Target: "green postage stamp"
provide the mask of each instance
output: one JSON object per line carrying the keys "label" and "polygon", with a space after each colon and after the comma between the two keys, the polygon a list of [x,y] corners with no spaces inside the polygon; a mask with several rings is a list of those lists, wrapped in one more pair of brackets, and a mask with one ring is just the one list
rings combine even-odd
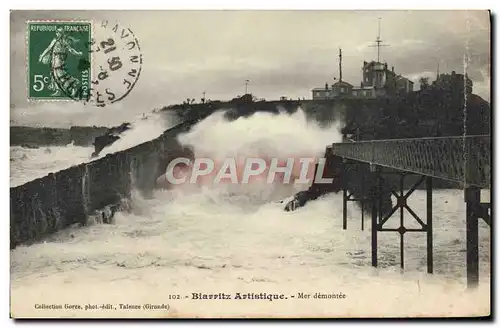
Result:
{"label": "green postage stamp", "polygon": [[54,21],[27,21],[27,72],[28,100],[86,100],[90,97],[92,60],[90,46],[92,38],[92,23],[87,21]]}

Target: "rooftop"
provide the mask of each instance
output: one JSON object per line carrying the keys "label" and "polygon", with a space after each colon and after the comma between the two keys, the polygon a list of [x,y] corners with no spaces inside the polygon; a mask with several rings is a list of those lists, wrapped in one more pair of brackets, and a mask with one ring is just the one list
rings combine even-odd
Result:
{"label": "rooftop", "polygon": [[374,89],[374,86],[366,86],[360,87],[362,86],[356,86],[358,87],[353,87],[353,90],[369,90]]}
{"label": "rooftop", "polygon": [[335,83],[331,86],[333,87],[334,86],[347,86],[351,87],[353,86],[349,83],[344,81],[339,81]]}

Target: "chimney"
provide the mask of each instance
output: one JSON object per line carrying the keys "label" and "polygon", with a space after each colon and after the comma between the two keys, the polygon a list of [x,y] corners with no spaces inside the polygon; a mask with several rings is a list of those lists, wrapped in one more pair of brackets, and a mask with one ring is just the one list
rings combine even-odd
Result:
{"label": "chimney", "polygon": [[392,71],[394,74],[394,66],[392,66]]}
{"label": "chimney", "polygon": [[453,70],[451,75],[454,76],[456,75],[456,72],[454,71]]}
{"label": "chimney", "polygon": [[325,83],[325,90],[328,90],[328,83]]}

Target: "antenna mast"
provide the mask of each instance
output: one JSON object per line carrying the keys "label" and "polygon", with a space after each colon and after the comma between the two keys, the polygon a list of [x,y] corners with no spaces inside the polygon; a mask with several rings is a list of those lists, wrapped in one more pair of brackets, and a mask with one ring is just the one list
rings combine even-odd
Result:
{"label": "antenna mast", "polygon": [[380,62],[380,47],[389,46],[389,45],[382,44],[383,42],[380,37],[381,33],[381,19],[379,16],[378,21],[378,35],[376,40],[375,41],[376,44],[371,46],[372,47],[377,47],[377,62]]}
{"label": "antenna mast", "polygon": [[339,49],[339,80],[341,83],[342,79],[342,52],[340,47]]}
{"label": "antenna mast", "polygon": [[248,92],[248,85],[250,81],[251,80],[246,79],[245,82],[245,96]]}

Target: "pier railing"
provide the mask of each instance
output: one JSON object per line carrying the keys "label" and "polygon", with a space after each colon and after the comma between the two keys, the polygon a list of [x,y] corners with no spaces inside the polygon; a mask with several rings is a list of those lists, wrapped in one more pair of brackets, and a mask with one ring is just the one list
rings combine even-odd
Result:
{"label": "pier railing", "polygon": [[491,182],[491,135],[478,135],[476,136],[461,136],[407,139],[394,139],[339,143],[333,144],[329,150],[333,155],[390,168],[457,182],[467,185],[490,188]]}

